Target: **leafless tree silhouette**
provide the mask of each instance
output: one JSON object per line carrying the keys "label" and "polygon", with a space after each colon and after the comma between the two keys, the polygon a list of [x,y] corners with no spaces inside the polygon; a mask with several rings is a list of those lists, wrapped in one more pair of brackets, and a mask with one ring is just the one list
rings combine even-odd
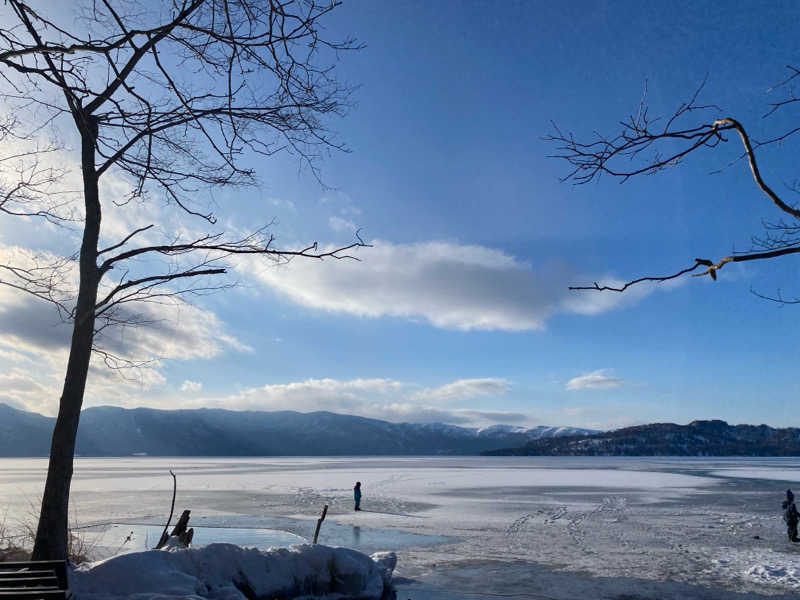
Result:
{"label": "leafless tree silhouette", "polygon": [[[734,138],[742,145],[741,159],[747,161],[753,180],[761,192],[779,210],[780,220],[764,223],[764,233],[752,237],[752,246],[748,251],[738,252],[719,258],[695,258],[693,264],[670,274],[640,277],[616,286],[598,284],[573,286],[569,289],[623,292],[632,286],[645,281],[663,282],[691,273],[696,277],[708,276],[716,280],[718,271],[729,263],[765,260],[800,253],[800,209],[780,196],[763,178],[757,158],[759,148],[784,141],[800,131],[800,126],[792,127],[769,139],[753,140],[738,119],[721,115],[722,111],[717,105],[699,103],[705,82],[667,118],[654,118],[650,116],[645,93],[636,113],[619,123],[621,130],[616,136],[595,135],[593,139],[577,140],[572,133],[562,131],[554,124],[555,133],[544,138],[557,146],[554,156],[567,162],[571,170],[561,179],[583,185],[598,180],[605,174],[624,182],[633,177],[650,174],[679,166],[692,155],[703,150],[714,150]],[[770,105],[763,117],[768,117],[800,101],[794,92],[793,84],[800,75],[800,69],[788,65],[788,76],[774,88],[786,92],[781,100]],[[756,295],[782,303],[800,303],[800,299],[786,299],[780,296]],[[790,192],[800,192],[798,185],[790,186]]]}
{"label": "leafless tree silhouette", "polygon": [[[124,308],[132,302],[207,290],[220,284],[190,283],[226,272],[225,260],[237,255],[255,255],[271,260],[346,258],[350,249],[365,245],[359,237],[345,247],[323,249],[314,244],[295,249],[278,249],[267,227],[233,237],[217,230],[215,214],[201,208],[195,197],[204,188],[255,184],[255,172],[245,164],[254,154],[268,157],[282,151],[294,153],[317,175],[315,160],[325,151],[343,149],[325,127],[326,118],[344,113],[351,89],[335,80],[332,66],[339,53],[360,47],[354,39],[332,41],[323,36],[321,23],[339,4],[338,0],[175,0],[143,6],[131,0],[92,0],[78,19],[48,16],[22,0],[7,0],[0,33],[0,95],[5,107],[0,129],[5,148],[25,148],[1,158],[0,210],[7,215],[39,217],[52,223],[82,228],[81,247],[74,257],[29,256],[20,264],[0,264],[0,282],[55,304],[73,326],[67,370],[50,452],[50,460],[33,555],[34,559],[59,559],[67,556],[67,515],[75,441],[93,344],[105,327],[137,322]],[[150,239],[154,223],[141,223],[111,246],[99,247],[103,207],[161,196],[208,233],[178,235],[163,244]],[[76,191],[64,188],[64,170],[48,158],[67,149],[53,130],[79,141],[82,185]],[[130,193],[125,197],[102,197],[99,181],[110,172],[129,181]],[[151,257],[166,258],[164,271],[142,272],[141,265]],[[101,348],[94,348],[110,365],[118,364],[120,358]],[[77,295],[69,285],[77,270]]]}

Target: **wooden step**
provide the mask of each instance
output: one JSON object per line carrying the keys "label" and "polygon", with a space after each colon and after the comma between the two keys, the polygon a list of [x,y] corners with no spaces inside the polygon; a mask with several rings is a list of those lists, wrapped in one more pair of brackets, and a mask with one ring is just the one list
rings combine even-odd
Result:
{"label": "wooden step", "polygon": [[0,590],[0,600],[66,600],[67,596],[67,591],[62,589],[60,590],[26,590],[4,591]]}
{"label": "wooden step", "polygon": [[40,577],[55,576],[55,569],[45,570],[32,570],[18,569],[20,570],[8,571],[9,572],[0,571],[0,586],[2,586],[2,582],[6,579],[20,577]]}
{"label": "wooden step", "polygon": [[28,562],[0,562],[0,600],[65,600],[71,596],[67,590],[66,561],[30,561]]}
{"label": "wooden step", "polygon": [[51,587],[55,589],[59,589],[59,583],[57,577],[51,574],[50,576],[40,577],[19,577],[0,580],[0,591],[5,591],[6,588],[45,587]]}

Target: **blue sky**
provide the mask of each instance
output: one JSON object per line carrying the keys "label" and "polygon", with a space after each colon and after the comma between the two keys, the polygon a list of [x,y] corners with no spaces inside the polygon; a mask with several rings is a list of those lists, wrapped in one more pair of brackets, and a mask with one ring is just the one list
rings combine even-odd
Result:
{"label": "blue sky", "polygon": [[[358,86],[348,115],[328,123],[352,152],[331,155],[319,163],[326,190],[292,156],[252,159],[262,181],[258,189],[216,191],[214,199],[225,224],[239,230],[275,218],[274,232],[284,245],[348,243],[356,226],[375,247],[359,251],[360,262],[293,263],[283,268],[241,261],[234,272],[240,287],[172,308],[152,331],[125,333],[131,352],[162,358],[129,381],[94,367],[85,405],[330,410],[401,421],[445,421],[466,426],[501,423],[613,427],[645,422],[721,418],[734,422],[798,425],[795,365],[800,309],[762,301],[749,292],[800,294],[796,259],[727,266],[717,283],[704,278],[642,288],[623,295],[567,291],[567,285],[667,273],[690,265],[695,257],[720,258],[734,249],[747,249],[764,219],[779,217],[739,162],[712,176],[742,152],[734,140],[718,151],[700,153],[681,167],[621,184],[610,179],[580,187],[558,181],[568,171],[542,137],[552,132],[551,122],[585,136],[596,130],[614,134],[620,120],[636,109],[646,79],[652,115],[670,113],[707,78],[702,100],[721,106],[718,116],[735,116],[758,138],[793,127],[792,107],[765,120],[760,117],[782,92],[769,88],[785,76],[785,64],[797,64],[796,31],[800,8],[796,3],[606,2],[351,2],[336,9],[326,24],[332,38],[352,34],[367,45],[362,51],[343,54],[336,68],[339,79]],[[0,320],[0,355],[8,366],[0,378],[0,401],[53,415],[64,370],[64,334],[55,316],[4,289]],[[55,242],[38,224],[25,231],[5,217],[0,224],[1,246],[67,252],[71,240]],[[759,153],[764,177],[781,190],[797,176],[794,142]],[[132,208],[108,218],[111,233],[137,221]]]}

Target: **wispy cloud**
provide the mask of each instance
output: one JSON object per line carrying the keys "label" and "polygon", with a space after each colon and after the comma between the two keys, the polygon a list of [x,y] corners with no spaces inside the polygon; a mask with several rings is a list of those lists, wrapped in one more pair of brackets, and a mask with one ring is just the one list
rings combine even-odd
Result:
{"label": "wispy cloud", "polygon": [[602,389],[615,388],[624,385],[625,381],[612,375],[608,369],[601,369],[575,377],[569,380],[566,385],[566,390]]}
{"label": "wispy cloud", "polygon": [[242,273],[251,273],[264,284],[284,294],[298,304],[323,310],[369,317],[391,316],[426,321],[439,328],[467,331],[476,330],[526,331],[543,328],[548,318],[559,313],[595,314],[635,302],[652,290],[652,286],[645,286],[626,294],[570,293],[568,285],[583,279],[565,264],[553,262],[536,265],[523,262],[499,250],[476,245],[464,245],[448,242],[429,242],[414,244],[395,244],[375,239],[372,247],[359,252],[360,261],[296,261],[278,268],[265,268],[252,261],[239,265]]}
{"label": "wispy cloud", "polygon": [[508,391],[510,384],[508,380],[500,378],[483,378],[479,379],[460,379],[448,384],[437,387],[424,389],[414,394],[413,399],[422,401],[458,401],[473,398],[492,396],[501,396]]}
{"label": "wispy cloud", "polygon": [[354,223],[344,218],[337,216],[330,216],[329,219],[329,225],[334,231],[339,232],[345,232],[350,233],[356,231],[357,227]]}
{"label": "wispy cloud", "polygon": [[185,392],[196,393],[201,391],[203,387],[202,383],[194,381],[189,380],[185,380],[181,386],[179,391]]}

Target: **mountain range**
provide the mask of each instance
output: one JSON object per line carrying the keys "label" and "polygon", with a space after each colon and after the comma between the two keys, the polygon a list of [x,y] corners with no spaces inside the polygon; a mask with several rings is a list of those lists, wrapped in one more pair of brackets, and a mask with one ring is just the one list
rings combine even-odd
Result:
{"label": "mountain range", "polygon": [[685,425],[669,423],[659,423],[629,427],[607,432],[599,432],[582,436],[566,436],[549,439],[533,439],[518,447],[482,452],[486,455],[505,456],[511,455],[520,456],[800,456],[800,428],[773,428],[766,425],[731,425],[721,420],[698,420]]}
{"label": "mountain range", "polygon": [[[313,456],[336,455],[476,455],[482,451],[523,445],[530,440],[565,435],[587,435],[596,431],[576,428],[540,426],[530,429],[506,425],[496,425],[482,429],[461,427],[439,423],[427,424],[398,423],[328,412],[301,413],[292,411],[267,412],[212,409],[177,410],[134,409],[100,406],[82,410],[75,453],[84,456]],[[48,456],[54,418],[19,410],[0,403],[0,457]]]}

